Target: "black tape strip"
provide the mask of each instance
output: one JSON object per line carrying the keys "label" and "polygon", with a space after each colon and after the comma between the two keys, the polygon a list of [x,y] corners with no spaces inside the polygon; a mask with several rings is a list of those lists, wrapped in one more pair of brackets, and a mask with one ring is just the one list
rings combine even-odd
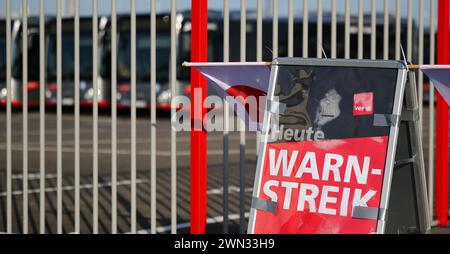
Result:
{"label": "black tape strip", "polygon": [[380,114],[375,114],[374,117],[374,126],[377,127],[394,127],[398,126],[400,117],[398,115]]}
{"label": "black tape strip", "polygon": [[418,109],[405,109],[402,111],[401,120],[401,121],[416,122],[420,120],[420,116],[419,111]]}
{"label": "black tape strip", "polygon": [[276,202],[264,200],[259,198],[253,197],[252,200],[252,208],[254,208],[254,209],[268,212],[272,213],[276,213],[277,209],[277,204]]}
{"label": "black tape strip", "polygon": [[417,157],[418,156],[414,155],[410,158],[400,160],[396,161],[395,160],[394,168],[397,169],[404,166],[409,164],[413,164],[417,163]]}
{"label": "black tape strip", "polygon": [[387,219],[387,210],[385,209],[373,208],[367,207],[355,206],[354,208],[353,206],[352,218],[357,219],[375,220],[384,221]]}

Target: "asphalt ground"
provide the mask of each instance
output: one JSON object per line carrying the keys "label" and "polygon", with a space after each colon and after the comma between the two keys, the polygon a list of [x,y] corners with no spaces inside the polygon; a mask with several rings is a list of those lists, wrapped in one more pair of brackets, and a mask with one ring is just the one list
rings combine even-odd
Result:
{"label": "asphalt ground", "polygon": [[[137,126],[137,231],[148,234],[150,227],[150,116],[148,111],[138,111]],[[221,233],[223,218],[223,180],[223,134],[219,132],[208,133],[207,214],[207,233]],[[157,232],[162,233],[170,233],[170,117],[168,113],[159,113],[157,120],[157,187]],[[128,112],[120,111],[117,123],[118,145],[117,164],[118,176],[117,211],[118,233],[130,233],[130,198],[131,194],[130,177],[131,120]],[[111,233],[111,121],[109,112],[101,112],[98,121],[99,167],[99,233]],[[74,233],[74,117],[72,108],[65,108],[62,119],[63,211],[63,233]],[[82,111],[80,122],[80,133],[81,215],[81,233],[92,233],[92,116],[89,109]],[[177,137],[177,227],[179,233],[189,233],[190,201],[190,137],[189,132],[178,132]],[[56,112],[49,109],[46,113],[46,155],[45,159],[46,207],[46,233],[56,233],[56,189]],[[39,111],[31,110],[29,114],[29,163],[29,233],[39,233]],[[13,233],[22,233],[22,180],[22,111],[14,111],[12,117],[12,137],[13,147],[12,151],[13,187]],[[229,164],[230,187],[229,196],[230,233],[239,233],[239,132],[231,132],[230,137]],[[0,110],[0,232],[6,232],[6,110]],[[256,135],[248,132],[246,137],[245,204],[246,217],[249,212],[253,182],[256,166]],[[428,107],[424,111],[424,144],[425,166],[428,160]],[[434,233],[450,233],[448,228],[433,228]]]}
{"label": "asphalt ground", "polygon": [[[137,132],[137,230],[144,233],[150,229],[150,117],[148,111],[138,111]],[[157,124],[157,230],[162,233],[170,232],[170,115],[162,113],[158,115]],[[131,122],[128,112],[121,111],[118,118],[117,127],[118,151],[117,155],[118,191],[118,233],[130,233],[130,203],[131,189],[130,150],[131,142],[130,138]],[[208,232],[217,233],[222,232],[223,211],[222,191],[223,161],[223,133],[217,132],[208,134],[208,178],[207,182],[208,198]],[[99,168],[99,233],[109,233],[111,229],[111,120],[108,112],[101,112],[98,120]],[[74,122],[73,109],[64,109],[62,121],[63,208],[63,233],[74,233]],[[81,233],[92,233],[92,116],[88,109],[81,113],[80,124],[81,226]],[[189,232],[190,176],[190,132],[178,132],[177,138],[177,220],[179,232]],[[46,197],[46,233],[56,233],[56,159],[56,113],[51,110],[46,113],[46,155],[45,159]],[[29,213],[29,233],[39,233],[39,112],[32,110],[29,114]],[[18,233],[22,232],[22,113],[16,110],[12,115],[13,201],[13,232]],[[229,208],[231,233],[239,232],[239,133],[230,133],[229,165],[230,169],[230,192]],[[6,232],[6,114],[3,109],[0,113],[0,145],[0,186],[0,232]],[[254,173],[256,166],[256,134],[247,133],[246,170],[246,204],[245,211],[249,210]]]}

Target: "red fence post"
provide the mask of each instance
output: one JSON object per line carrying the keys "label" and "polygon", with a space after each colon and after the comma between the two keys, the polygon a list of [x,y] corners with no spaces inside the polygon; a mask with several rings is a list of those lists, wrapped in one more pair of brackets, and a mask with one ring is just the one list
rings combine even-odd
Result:
{"label": "red fence post", "polygon": [[[448,227],[448,126],[449,117],[448,119],[448,105],[440,94],[438,94],[437,98],[436,149],[436,204],[435,215],[439,226]],[[437,64],[449,64],[450,60],[450,5],[449,0],[439,0],[438,13],[437,58]]]}
{"label": "red fence post", "polygon": [[[207,85],[206,81],[197,70],[191,67],[191,120],[191,146],[190,197],[190,213],[191,227],[190,232],[193,234],[204,234],[206,227],[206,207],[207,199],[206,195],[207,175],[207,134],[202,125],[203,119],[206,114],[206,110],[203,106],[203,101],[205,100],[207,92]],[[208,19],[207,0],[191,0],[191,13],[192,19],[191,42],[191,62],[207,62],[208,48],[207,25]]]}

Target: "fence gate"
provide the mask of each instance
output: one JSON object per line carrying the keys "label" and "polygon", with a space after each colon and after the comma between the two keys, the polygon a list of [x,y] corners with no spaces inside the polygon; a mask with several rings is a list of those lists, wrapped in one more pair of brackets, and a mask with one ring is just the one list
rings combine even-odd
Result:
{"label": "fence gate", "polygon": [[[279,57],[300,57],[403,60],[400,44],[404,47],[406,60],[419,64],[435,64],[436,1],[380,0],[326,0],[310,1],[276,0],[222,1],[219,5],[205,0],[192,0],[193,8],[189,10],[191,2],[152,0],[146,10],[135,0],[129,1],[130,10],[123,13],[116,1],[58,1],[19,1],[3,0],[4,15],[0,20],[0,233],[167,233],[208,232],[213,233],[246,232],[260,138],[259,133],[225,131],[209,133],[205,144],[194,143],[206,139],[206,133],[190,136],[190,132],[176,132],[171,126],[176,108],[170,101],[176,95],[190,95],[190,90],[199,84],[181,64],[197,54],[204,60],[219,62],[271,61]],[[433,215],[435,126],[434,87],[419,73],[417,78],[419,107],[427,171],[430,208]],[[196,214],[190,207],[199,195],[208,202],[203,214]],[[193,155],[201,153],[207,147],[207,157],[197,157],[198,166],[203,164],[203,171],[197,173],[190,167]],[[235,117],[225,105],[223,113],[225,127]],[[198,30],[202,24],[209,36],[197,42]],[[72,9],[71,15],[63,15],[63,6]],[[79,12],[87,8],[93,12],[86,16]],[[168,11],[157,11],[163,1]],[[98,9],[108,9],[106,14],[99,14]],[[195,47],[203,45],[207,52]]]}

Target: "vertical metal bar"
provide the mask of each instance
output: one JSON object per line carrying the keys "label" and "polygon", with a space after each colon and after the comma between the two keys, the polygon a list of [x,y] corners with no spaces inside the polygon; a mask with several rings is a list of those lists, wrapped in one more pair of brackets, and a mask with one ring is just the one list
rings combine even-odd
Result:
{"label": "vertical metal bar", "polygon": [[61,16],[62,8],[61,1],[57,1],[57,65],[57,233],[61,235],[62,231],[62,31]]}
{"label": "vertical metal bar", "polygon": [[[230,115],[228,102],[224,99],[224,122],[223,145],[223,219],[223,233],[228,235],[229,229],[229,166],[229,121]],[[224,62],[229,62],[229,0],[224,0],[224,34],[223,40],[224,49],[223,47]],[[262,0],[258,0],[258,8],[263,9],[260,6]]]}
{"label": "vertical metal bar", "polygon": [[401,35],[401,0],[396,0],[396,22],[395,45],[395,59],[398,60],[400,59],[400,53]]}
{"label": "vertical metal bar", "polygon": [[26,234],[28,233],[28,87],[28,21],[28,0],[22,0],[22,96],[23,102],[22,113],[22,125],[23,123],[22,132],[22,138],[23,142],[22,153],[23,154],[22,161],[23,176],[22,180],[23,184],[22,188],[23,196],[23,233]]}
{"label": "vertical metal bar", "polygon": [[389,28],[390,24],[389,13],[389,0],[384,0],[384,26],[383,33],[384,31],[383,42],[383,56],[384,60],[388,60],[389,58]]}
{"label": "vertical metal bar", "polygon": [[293,57],[294,53],[294,16],[293,12],[294,12],[293,0],[289,0],[288,5],[288,57]]}
{"label": "vertical metal bar", "polygon": [[[262,1],[264,0],[257,0],[257,22],[256,26],[257,30],[256,35],[256,61],[262,61],[263,49],[263,6]],[[229,1],[227,0],[226,0],[224,1]]]}
{"label": "vertical metal bar", "polygon": [[277,58],[278,56],[278,22],[278,17],[279,13],[278,12],[279,8],[278,7],[278,0],[273,0],[273,22],[272,41],[273,55],[273,59]]}
{"label": "vertical metal bar", "polygon": [[346,0],[345,5],[345,57],[346,59],[350,59],[350,24],[350,0]]}
{"label": "vertical metal bar", "polygon": [[[176,158],[177,160],[176,151],[176,131],[171,128],[171,233],[176,235],[177,231],[177,180],[177,165]],[[171,86],[171,98],[175,98],[178,94],[176,84],[177,75],[176,48],[176,21],[177,23],[176,14],[176,0],[172,0],[171,3],[171,62],[170,78]],[[172,103],[171,112],[173,117],[176,113],[176,109]]]}
{"label": "vertical metal bar", "polygon": [[[411,0],[410,0],[408,1],[407,2],[407,11],[408,9],[407,18],[407,61],[413,61],[412,57],[413,45],[412,46],[413,40],[413,4]],[[420,16],[419,19],[420,21]]]}
{"label": "vertical metal bar", "polygon": [[[425,64],[424,63],[424,4],[423,0],[419,0],[419,36],[419,42],[418,57],[419,65]],[[419,112],[419,117],[420,115],[419,124],[421,136],[421,140],[422,142],[423,134],[422,130],[423,128],[423,77],[423,73],[419,71],[418,74],[418,90]],[[411,39],[412,41],[412,19],[411,21]],[[411,43],[410,45],[411,49],[413,47],[412,42]],[[408,60],[413,61],[412,56]],[[411,11],[411,18],[412,16],[412,9]],[[411,50],[411,55],[412,55],[412,49]]]}
{"label": "vertical metal bar", "polygon": [[7,233],[12,233],[12,140],[11,136],[12,132],[11,111],[11,62],[11,15],[10,0],[6,0],[6,75],[7,97],[7,123],[6,132],[7,154],[6,152],[7,182],[6,184],[7,188]]}
{"label": "vertical metal bar", "polygon": [[[243,234],[245,231],[246,226],[245,225],[245,174],[246,156],[245,158],[246,150],[245,152],[246,146],[246,141],[245,124],[244,120],[240,119],[239,123],[241,124],[240,135],[240,165],[239,169],[240,175],[240,180],[239,211],[240,233]],[[245,63],[246,59],[246,0],[241,0],[241,4],[240,9],[241,7],[240,20],[240,61]],[[279,4],[274,1],[274,5]],[[275,12],[275,5],[274,10]]]}
{"label": "vertical metal bar", "polygon": [[156,0],[152,0],[151,5],[151,69],[151,230],[152,234],[156,234],[156,38]]}
{"label": "vertical metal bar", "polygon": [[111,229],[112,233],[115,234],[117,233],[117,9],[117,4],[116,0],[112,0],[111,3],[111,115],[112,119],[111,124],[111,174],[112,181],[111,196],[111,222],[112,220]]}
{"label": "vertical metal bar", "polygon": [[74,29],[74,45],[75,43],[74,52],[75,56],[74,57],[75,61],[74,68],[75,75],[74,80],[74,93],[75,101],[74,105],[75,109],[75,135],[74,139],[75,149],[74,159],[75,173],[74,180],[75,178],[75,208],[74,212],[75,222],[74,220],[75,228],[75,232],[80,232],[80,65],[80,37],[79,4],[79,0],[75,0],[75,6]]}
{"label": "vertical metal bar", "polygon": [[[207,89],[207,85],[206,81],[199,72],[191,68],[191,82],[194,93],[191,93],[191,118],[195,124],[191,128],[190,136],[191,140],[190,144],[191,152],[190,162],[191,166],[190,178],[191,182],[190,193],[190,212],[191,225],[190,232],[194,234],[200,234],[205,233],[206,225],[206,210],[207,198],[206,194],[207,182],[207,174],[206,170],[207,164],[207,132],[201,127],[202,120],[206,114],[205,108],[201,107],[201,103],[206,99]],[[191,43],[191,58],[193,62],[206,62],[208,58],[208,34],[207,30],[208,16],[208,0],[191,0],[192,18]]]}
{"label": "vertical metal bar", "polygon": [[[419,38],[418,59],[419,65],[424,65],[424,39],[425,41],[424,34],[424,0],[419,0],[418,4],[419,12],[419,30],[418,34]],[[423,111],[424,103],[423,96],[424,78],[423,74],[420,70],[418,73],[418,99],[419,105],[418,103],[419,111],[419,127],[418,125],[419,133],[420,143],[423,144],[423,134],[424,136],[423,129],[424,129],[423,122]],[[422,191],[427,191],[426,197],[429,197],[428,186],[423,186],[427,189]],[[425,213],[428,217],[432,217],[432,213],[427,213],[431,211],[429,210]],[[428,160],[433,160],[430,156]],[[431,147],[428,148],[431,150]],[[413,61],[411,57],[411,61]],[[411,32],[412,34],[412,27]],[[413,45],[410,46],[413,47]],[[412,17],[412,12],[411,15]],[[412,20],[411,23],[412,25]]]}
{"label": "vertical metal bar", "polygon": [[92,29],[93,61],[93,121],[93,233],[96,234],[98,233],[98,90],[98,56],[97,52],[98,46],[98,27],[97,4],[97,0],[93,0],[92,5],[93,3],[92,10],[93,10],[92,17]]}
{"label": "vertical metal bar", "polygon": [[[303,36],[302,34],[303,40],[303,52],[302,56],[305,58],[307,58],[308,57],[309,45],[308,46],[309,38],[309,13],[308,0],[303,0]],[[348,1],[350,0],[346,0]]]}
{"label": "vertical metal bar", "polygon": [[363,59],[364,57],[364,47],[363,49],[364,43],[363,39],[364,37],[364,13],[363,11],[364,7],[363,0],[359,0],[358,7],[358,59]]}
{"label": "vertical metal bar", "polygon": [[[262,18],[263,14],[262,5],[262,0],[258,0],[257,5],[257,20],[256,49],[256,59],[258,62],[262,61]],[[256,161],[258,160],[259,152],[261,137],[261,132],[257,130],[256,135]]]}
{"label": "vertical metal bar", "polygon": [[322,58],[323,56],[322,57],[323,51],[322,53],[323,45],[323,0],[318,0],[317,3],[317,46],[316,44],[317,52],[317,58]]}
{"label": "vertical metal bar", "polygon": [[371,59],[374,60],[377,58],[376,53],[377,44],[376,40],[377,36],[377,2],[376,0],[372,0],[372,4],[371,9],[372,13],[371,14],[371,53]]}
{"label": "vertical metal bar", "polygon": [[40,88],[40,95],[39,99],[40,115],[40,162],[40,204],[39,206],[40,210],[39,215],[40,213],[40,233],[43,234],[45,233],[45,78],[45,16],[44,9],[45,7],[44,0],[40,0],[39,10],[39,31],[40,37],[39,48],[40,46],[39,55],[39,60],[40,64],[39,68]]}
{"label": "vertical metal bar", "polygon": [[[434,103],[435,99],[435,90],[434,86],[430,80],[429,103],[429,132],[428,145],[429,149],[428,154],[428,189],[429,201],[430,213],[433,217],[434,211],[434,192],[435,178],[434,174],[435,166],[434,164],[435,156],[435,107]],[[430,0],[430,60],[429,64],[435,64],[435,42],[436,24],[435,19],[436,15],[435,10],[436,4],[435,0]]]}
{"label": "vertical metal bar", "polygon": [[337,11],[336,0],[332,0],[332,15],[331,34],[331,58],[336,58],[337,56]]}
{"label": "vertical metal bar", "polygon": [[[435,214],[438,221],[438,225],[442,227],[448,227],[448,161],[448,129],[449,123],[448,114],[449,108],[443,97],[440,93],[437,93],[436,124],[436,204]],[[450,56],[450,25],[450,2],[447,0],[439,0],[438,10],[438,14],[437,57],[437,64],[449,64]]]}
{"label": "vertical metal bar", "polygon": [[[150,43],[151,50],[150,54],[151,90],[151,114],[150,118],[151,126],[150,132],[151,138],[151,156],[150,160],[151,170],[151,206],[151,230],[152,234],[156,234],[156,0],[152,0],[151,6],[150,29],[151,36]],[[175,140],[172,136],[171,143],[172,141],[171,149],[176,149],[173,143]],[[174,168],[174,164],[171,164],[172,176],[173,178],[173,171],[177,169]],[[172,162],[174,162],[173,157],[171,157]],[[174,225],[172,222],[172,232]],[[174,86],[172,84],[171,88],[172,90]],[[174,156],[177,154],[172,154]]]}
{"label": "vertical metal bar", "polygon": [[130,15],[131,23],[131,233],[136,233],[136,0],[131,0],[131,11]]}

